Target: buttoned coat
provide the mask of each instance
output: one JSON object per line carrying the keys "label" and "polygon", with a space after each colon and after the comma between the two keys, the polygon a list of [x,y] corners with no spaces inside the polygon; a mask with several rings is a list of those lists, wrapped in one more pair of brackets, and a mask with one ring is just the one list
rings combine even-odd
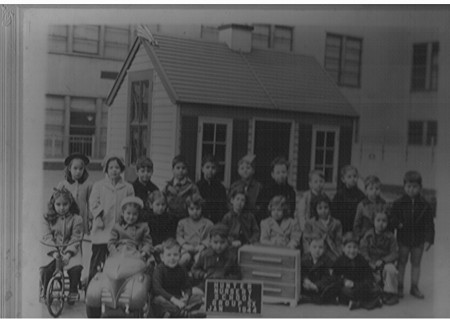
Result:
{"label": "buttoned coat", "polygon": [[111,237],[108,243],[108,249],[111,253],[117,250],[121,245],[125,245],[136,249],[140,252],[145,252],[149,257],[153,250],[152,239],[150,234],[150,230],[148,224],[144,222],[139,223],[135,223],[134,225],[129,225],[125,223],[116,223],[111,232]]}
{"label": "buttoned coat", "polygon": [[311,219],[305,223],[305,230],[303,234],[303,239],[304,253],[309,252],[309,245],[311,237],[315,236],[315,234],[319,234],[324,240],[325,248],[325,253],[333,262],[341,255],[342,249],[342,226],[339,220],[332,217],[330,217],[328,224],[323,223],[320,219]]}
{"label": "buttoned coat", "polygon": [[110,238],[112,229],[117,222],[119,222],[122,214],[121,205],[121,201],[126,197],[134,195],[134,190],[132,185],[120,179],[114,186],[108,177],[105,177],[104,179],[95,183],[93,187],[89,201],[89,205],[93,218],[93,222],[91,234],[91,239],[93,244],[107,244]]}
{"label": "buttoned coat", "polygon": [[373,202],[367,198],[363,199],[358,205],[356,211],[353,227],[353,231],[355,235],[359,240],[363,237],[365,233],[373,227],[373,222],[375,213],[381,211],[386,211],[386,202],[383,198],[379,197]]}
{"label": "buttoned coat", "polygon": [[178,222],[176,239],[181,246],[185,244],[189,244],[195,247],[201,244],[206,247],[210,246],[209,245],[209,232],[213,224],[209,219],[202,217],[197,221],[194,221],[192,218],[188,217],[183,219]]}
{"label": "buttoned coat", "polygon": [[168,181],[166,185],[162,191],[166,197],[167,201],[168,208],[168,212],[179,220],[187,216],[187,210],[185,200],[186,202],[187,197],[191,196],[195,194],[200,194],[197,187],[189,178],[185,178],[182,182],[175,184],[174,179]]}
{"label": "buttoned coat", "polygon": [[380,234],[376,234],[375,229],[373,228],[366,232],[360,243],[360,252],[366,259],[372,267],[373,267],[378,260],[381,260],[385,263],[391,263],[395,262],[398,258],[398,246],[397,242],[393,233],[387,230]]}
{"label": "buttoned coat", "polygon": [[268,245],[277,246],[287,247],[288,245],[293,248],[299,246],[301,235],[300,229],[298,223],[294,219],[289,217],[282,219],[280,225],[273,217],[269,217],[262,221],[261,222],[261,232],[260,243]]}

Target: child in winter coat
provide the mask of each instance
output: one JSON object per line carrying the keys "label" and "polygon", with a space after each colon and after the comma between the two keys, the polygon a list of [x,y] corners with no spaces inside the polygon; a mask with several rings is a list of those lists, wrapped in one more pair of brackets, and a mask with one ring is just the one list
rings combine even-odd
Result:
{"label": "child in winter coat", "polygon": [[137,178],[132,184],[135,194],[135,196],[139,197],[143,202],[145,208],[148,203],[148,195],[154,191],[158,190],[158,187],[151,181],[151,177],[153,173],[153,163],[151,159],[145,156],[141,156],[143,157],[138,158],[136,162],[136,170]]}
{"label": "child in winter coat", "polygon": [[260,243],[265,245],[286,247],[289,248],[298,248],[300,242],[301,234],[298,223],[296,223],[294,219],[289,216],[289,204],[285,197],[281,195],[275,195],[269,203],[268,208],[272,215],[261,222],[261,232]]}
{"label": "child in winter coat", "polygon": [[[67,270],[70,282],[69,295],[69,303],[72,304],[78,299],[78,287],[80,282],[82,267],[80,244],[83,237],[83,222],[82,218],[79,214],[79,209],[70,191],[63,187],[55,190],[48,204],[48,211],[44,216],[46,233],[43,237],[43,241],[51,245],[60,245],[72,243],[72,244],[62,249],[62,262]],[[56,268],[56,259],[58,254],[55,248],[46,246],[47,263],[40,268],[41,284],[41,300],[45,299],[45,294],[49,282]]]}

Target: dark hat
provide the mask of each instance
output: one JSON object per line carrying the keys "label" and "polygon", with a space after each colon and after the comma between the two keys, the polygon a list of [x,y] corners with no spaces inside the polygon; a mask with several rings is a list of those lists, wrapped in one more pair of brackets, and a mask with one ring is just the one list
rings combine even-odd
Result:
{"label": "dark hat", "polygon": [[222,223],[218,223],[213,226],[210,231],[210,237],[217,235],[224,237],[228,237],[229,229],[226,225]]}
{"label": "dark hat", "polygon": [[71,153],[64,161],[64,165],[67,166],[70,164],[73,159],[77,158],[81,159],[84,163],[86,165],[88,165],[90,161],[88,157],[81,153]]}
{"label": "dark hat", "polygon": [[343,244],[344,246],[349,243],[352,242],[356,243],[358,246],[358,238],[355,236],[353,232],[348,232],[344,235],[343,240]]}

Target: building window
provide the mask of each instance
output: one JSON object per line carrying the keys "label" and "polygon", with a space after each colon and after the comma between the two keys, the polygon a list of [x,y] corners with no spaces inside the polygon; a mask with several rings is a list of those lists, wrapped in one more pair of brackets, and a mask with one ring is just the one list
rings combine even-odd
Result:
{"label": "building window", "polygon": [[255,48],[260,48],[264,49],[273,48],[279,50],[288,51],[292,51],[293,43],[293,27],[276,25],[275,26],[268,24],[253,24],[254,28],[252,32],[252,46]]}
{"label": "building window", "polygon": [[204,156],[208,154],[213,154],[218,163],[217,178],[228,187],[230,184],[231,160],[231,149],[230,149],[232,141],[232,120],[224,119],[217,119],[199,118],[199,125],[200,133],[198,134],[197,149],[197,157],[196,170],[197,174],[196,178],[200,180],[201,168],[201,161]]}
{"label": "building window", "polygon": [[413,61],[412,66],[411,89],[413,91],[436,91],[438,83],[438,64],[439,42],[433,42],[431,43],[422,43],[413,45]]}
{"label": "building window", "polygon": [[49,27],[49,51],[51,52],[55,52],[62,53],[67,52],[68,48],[68,26],[64,25],[55,25]]}
{"label": "building window", "polygon": [[93,154],[95,135],[95,112],[89,112],[71,111],[70,116],[70,126],[69,149],[69,153],[79,152],[91,157]]}
{"label": "building window", "polygon": [[112,58],[119,59],[123,58],[127,56],[130,45],[130,32],[128,26],[105,26],[104,45],[104,56],[107,58]]}
{"label": "building window", "polygon": [[360,87],[361,71],[362,39],[354,37],[340,35],[327,33],[326,37],[325,58],[325,68],[338,85],[353,87]]}
{"label": "building window", "polygon": [[90,25],[79,25],[73,27],[73,52],[77,53],[94,54],[99,54],[100,30],[100,26]]}
{"label": "building window", "polygon": [[437,121],[409,121],[408,126],[408,145],[422,145],[433,146],[437,144]]}
{"label": "building window", "polygon": [[293,37],[293,29],[292,27],[280,26],[275,26],[274,30],[273,43],[273,48],[278,49],[286,51],[292,51]]}
{"label": "building window", "polygon": [[338,149],[339,132],[339,128],[335,127],[314,127],[313,132],[312,152],[311,153],[312,158],[311,161],[312,165],[311,169],[319,170],[323,171],[325,178],[325,183],[329,184],[337,182]]}
{"label": "building window", "polygon": [[254,24],[253,26],[254,28],[252,34],[252,46],[256,48],[261,48],[265,49],[270,47],[270,25],[264,24]]}
{"label": "building window", "polygon": [[219,37],[219,32],[217,27],[213,26],[201,25],[201,32],[200,37],[203,39],[210,41],[218,41]]}

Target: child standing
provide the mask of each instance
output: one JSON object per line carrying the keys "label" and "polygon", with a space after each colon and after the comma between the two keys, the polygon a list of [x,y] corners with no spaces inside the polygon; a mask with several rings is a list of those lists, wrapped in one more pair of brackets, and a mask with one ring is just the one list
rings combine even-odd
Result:
{"label": "child standing", "polygon": [[185,317],[205,317],[204,313],[194,311],[202,306],[202,295],[192,295],[192,283],[185,268],[179,265],[180,253],[180,247],[177,241],[171,237],[162,243],[162,245],[163,250],[161,254],[162,263],[157,265],[153,273],[153,293],[154,297],[153,301],[154,309],[156,317],[170,317],[174,318]]}
{"label": "child standing", "polygon": [[285,197],[280,195],[276,195],[270,200],[268,208],[272,216],[265,219],[261,222],[261,232],[260,243],[266,245],[287,247],[294,249],[298,247],[300,242],[301,234],[298,224],[293,218],[289,217],[289,204]]}
{"label": "child standing", "polygon": [[85,234],[90,234],[90,226],[92,222],[92,215],[90,214],[88,206],[89,198],[92,188],[92,183],[87,180],[89,175],[86,168],[89,163],[89,158],[80,153],[73,153],[64,160],[65,170],[64,168],[65,180],[60,182],[57,187],[59,189],[64,187],[71,192],[79,208],[81,216],[83,220],[83,230]]}
{"label": "child standing", "polygon": [[380,197],[381,186],[381,182],[378,177],[371,175],[365,178],[365,185],[366,197],[359,203],[357,207],[356,214],[353,226],[353,231],[355,235],[360,240],[368,230],[372,229],[373,227],[374,216],[376,212],[382,211],[386,211],[386,203],[384,199]]}
{"label": "child standing", "polygon": [[169,181],[167,183],[163,190],[164,195],[166,196],[169,212],[176,220],[176,222],[187,216],[185,201],[188,196],[192,196],[194,194],[199,194],[197,186],[191,181],[187,175],[188,173],[188,169],[187,164],[183,156],[178,155],[173,158],[172,164],[173,178]]}
{"label": "child standing", "polygon": [[271,164],[271,175],[272,179],[269,184],[264,186],[258,196],[257,205],[260,209],[257,218],[260,221],[271,214],[267,210],[269,202],[274,196],[279,195],[284,196],[288,204],[288,209],[287,213],[289,217],[293,217],[296,207],[296,193],[293,187],[287,183],[288,177],[289,162],[283,157],[276,157]]}
{"label": "child standing", "polygon": [[326,196],[320,196],[315,199],[314,206],[315,214],[317,214],[317,218],[312,218],[306,222],[303,237],[303,242],[304,252],[307,253],[309,249],[311,239],[318,235],[324,239],[325,253],[328,258],[333,262],[341,255],[342,231],[342,227],[341,222],[330,216],[330,199]]}
{"label": "child standing", "polygon": [[202,177],[197,183],[200,194],[205,201],[203,207],[203,216],[211,220],[214,224],[220,221],[227,210],[226,189],[216,177],[217,169],[217,162],[213,155],[205,155],[202,160]]}
{"label": "child standing", "polygon": [[122,215],[120,204],[125,197],[134,195],[134,191],[132,185],[126,182],[122,179],[121,175],[125,169],[125,166],[122,159],[116,156],[108,156],[103,163],[104,171],[106,175],[104,179],[95,183],[93,187],[89,201],[89,206],[93,216],[93,222],[91,238],[92,242],[92,254],[89,273],[89,282],[96,273],[99,266],[103,264],[108,254],[107,244],[111,236],[111,232],[116,222],[119,222]]}
{"label": "child standing", "polygon": [[398,285],[398,272],[395,266],[398,256],[398,247],[397,242],[393,233],[387,230],[388,218],[385,211],[375,212],[373,228],[367,231],[360,242],[360,248],[361,254],[365,257],[375,274],[375,278],[379,277],[380,271],[382,275],[380,279],[383,283],[384,296],[383,297],[385,304],[390,305],[398,303],[398,297],[397,293]]}
{"label": "child standing", "polygon": [[201,282],[196,288],[200,289],[203,294],[205,290],[205,279],[228,279],[237,280],[241,279],[240,269],[237,260],[237,252],[235,248],[229,247],[228,238],[228,228],[225,224],[218,223],[213,226],[210,231],[210,245],[206,250],[201,253],[199,258],[192,268],[192,274],[194,279]]}
{"label": "child standing", "polygon": [[209,219],[202,217],[202,206],[203,200],[200,195],[196,194],[187,197],[186,201],[189,217],[183,219],[178,222],[176,238],[181,247],[181,252],[180,265],[187,267],[188,265],[192,265],[192,259],[197,260],[201,252],[206,249],[209,243],[209,232],[213,224]]}
{"label": "child standing", "polygon": [[324,253],[324,240],[318,233],[310,238],[309,251],[307,254],[302,257],[301,265],[302,295],[306,299],[318,304],[331,303],[337,302],[336,301],[339,291],[335,278],[332,276],[331,271],[332,262]]}
{"label": "child standing", "polygon": [[226,225],[229,229],[229,239],[233,247],[239,247],[246,244],[253,244],[259,241],[260,231],[253,213],[245,209],[246,199],[245,190],[242,188],[235,188],[230,191],[230,197],[231,209],[223,218],[222,223]]}
{"label": "child standing", "polygon": [[110,254],[117,252],[120,248],[120,246],[126,246],[139,253],[141,257],[145,260],[151,256],[153,250],[152,241],[148,224],[144,222],[138,222],[140,213],[144,206],[142,200],[138,197],[130,196],[123,199],[121,204],[122,214],[119,222],[114,227],[111,232],[111,237],[108,243],[108,249]]}
{"label": "child standing", "polygon": [[422,178],[419,172],[415,171],[407,171],[404,176],[404,194],[392,204],[392,227],[397,230],[397,240],[399,247],[399,261],[398,265],[399,275],[399,279],[398,294],[401,299],[403,296],[403,281],[407,262],[410,254],[411,256],[411,285],[410,294],[417,298],[424,299],[423,293],[419,290],[418,286],[420,275],[420,265],[423,252],[429,250],[434,241],[435,230],[432,210],[430,205],[421,194],[422,184]]}
{"label": "child standing", "polygon": [[358,176],[358,170],[354,166],[348,165],[341,169],[341,179],[342,185],[338,189],[333,200],[331,209],[333,216],[340,221],[342,225],[343,233],[350,232],[352,231],[356,212],[357,205],[364,199],[365,195],[357,186]]}
{"label": "child standing", "polygon": [[151,177],[153,173],[153,163],[151,159],[145,156],[141,156],[136,162],[136,168],[137,178],[132,184],[135,194],[138,197],[142,200],[145,207],[148,202],[148,197],[151,192],[158,190],[158,187],[151,181]]}
{"label": "child standing", "polygon": [[240,159],[238,163],[238,173],[241,179],[234,182],[230,187],[229,194],[235,189],[244,189],[246,197],[246,208],[255,215],[256,220],[258,224],[265,216],[257,216],[259,209],[257,206],[257,201],[259,194],[262,189],[262,184],[254,179],[254,175],[255,171],[254,165],[255,155],[249,154]]}
{"label": "child standing", "polygon": [[[73,304],[78,298],[78,287],[80,282],[82,267],[81,259],[80,242],[83,236],[83,221],[79,213],[79,209],[70,191],[63,187],[55,190],[48,204],[48,211],[44,216],[46,233],[43,237],[43,241],[49,244],[58,245],[74,243],[62,249],[62,260],[67,270],[70,281],[69,296],[69,304]],[[51,247],[47,247],[46,256],[46,265],[40,268],[41,286],[41,300],[44,300],[48,284],[56,268],[56,259],[58,255],[55,248]]]}
{"label": "child standing", "polygon": [[350,311],[362,307],[370,310],[382,306],[382,301],[378,290],[374,281],[372,271],[368,263],[358,250],[358,239],[350,232],[345,235],[343,239],[343,253],[335,262],[333,266],[333,275],[337,277],[341,284],[341,289],[339,297],[340,303],[348,304]]}
{"label": "child standing", "polygon": [[325,178],[323,172],[319,170],[314,170],[309,173],[309,190],[304,193],[299,202],[297,211],[296,212],[296,219],[300,226],[301,231],[303,231],[305,226],[306,221],[314,217],[316,218],[314,205],[315,201],[318,196],[327,196],[323,190],[325,182]]}

